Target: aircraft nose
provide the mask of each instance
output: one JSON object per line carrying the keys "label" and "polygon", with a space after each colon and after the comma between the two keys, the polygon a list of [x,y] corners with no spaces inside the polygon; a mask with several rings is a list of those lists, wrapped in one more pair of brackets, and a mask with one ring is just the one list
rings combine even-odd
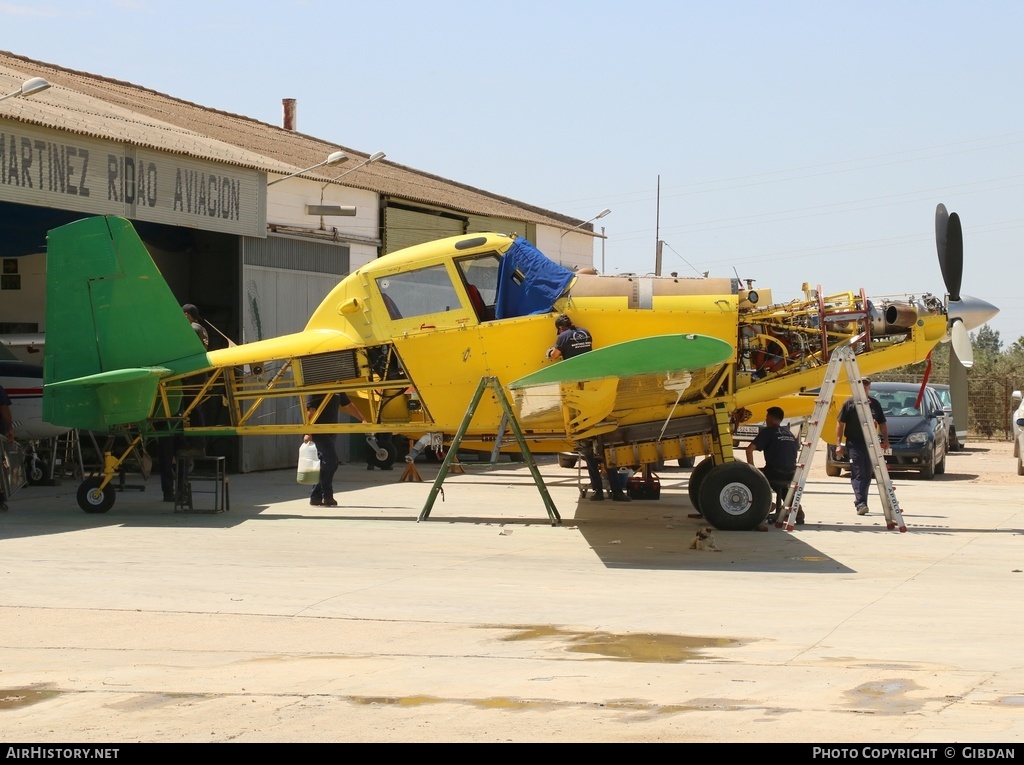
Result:
{"label": "aircraft nose", "polygon": [[999,313],[999,309],[987,301],[967,295],[962,295],[959,301],[949,301],[948,308],[948,316],[950,321],[960,319],[969,330],[977,329]]}

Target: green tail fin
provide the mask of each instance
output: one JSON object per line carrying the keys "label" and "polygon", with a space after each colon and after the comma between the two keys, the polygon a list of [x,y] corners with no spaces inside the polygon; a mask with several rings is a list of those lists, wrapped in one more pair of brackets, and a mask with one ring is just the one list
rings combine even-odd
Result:
{"label": "green tail fin", "polygon": [[108,215],[86,219],[49,231],[47,247],[47,294],[43,408],[45,421],[58,425],[106,430],[109,426],[146,419],[150,414],[159,378],[209,367],[204,348],[129,220]]}

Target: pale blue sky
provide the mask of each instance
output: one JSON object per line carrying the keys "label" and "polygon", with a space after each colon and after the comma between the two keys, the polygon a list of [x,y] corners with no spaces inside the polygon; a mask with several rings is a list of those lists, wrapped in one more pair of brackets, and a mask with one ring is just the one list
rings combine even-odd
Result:
{"label": "pale blue sky", "polygon": [[479,2],[188,2],[42,0],[0,3],[3,47],[21,55],[134,83],[201,104],[279,124],[282,97],[297,98],[299,130],[365,152],[385,150],[390,160],[585,219],[607,207],[607,270],[653,271],[657,175],[661,175],[661,238],[666,240],[665,271],[732,276],[734,268],[783,300],[797,297],[802,282],[821,283],[827,293],[866,287],[870,295],[943,291],[933,245],[933,209],[940,200],[963,217],[966,257],[963,292],[990,300],[1003,310],[992,323],[1006,345],[1024,334],[1024,304],[1018,275],[1024,249],[1024,128],[1019,85],[1024,68],[1024,5],[1011,2],[551,2],[522,1],[501,6]]}

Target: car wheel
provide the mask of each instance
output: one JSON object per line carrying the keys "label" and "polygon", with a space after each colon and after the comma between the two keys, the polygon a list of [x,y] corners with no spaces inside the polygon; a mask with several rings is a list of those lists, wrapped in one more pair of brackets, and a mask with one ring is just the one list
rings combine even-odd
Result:
{"label": "car wheel", "polygon": [[694,468],[690,475],[688,483],[688,494],[692,505],[697,512],[701,512],[700,503],[700,487],[707,475],[715,464],[713,458],[707,457]]}
{"label": "car wheel", "polygon": [[945,474],[946,470],[946,453],[944,452],[942,457],[938,464],[935,467],[935,474]]}
{"label": "car wheel", "polygon": [[700,488],[700,502],[703,515],[715,528],[722,530],[752,530],[767,519],[772,499],[772,489],[762,473],[752,466],[744,462],[730,462],[715,466],[709,471]]}
{"label": "car wheel", "polygon": [[97,491],[103,479],[99,477],[91,477],[81,483],[77,492],[77,500],[81,509],[88,513],[105,513],[110,510],[114,503],[116,497],[113,485],[109,483],[102,491]]}
{"label": "car wheel", "polygon": [[933,450],[932,460],[921,469],[921,477],[926,480],[931,480],[934,478],[936,471],[935,455]]}

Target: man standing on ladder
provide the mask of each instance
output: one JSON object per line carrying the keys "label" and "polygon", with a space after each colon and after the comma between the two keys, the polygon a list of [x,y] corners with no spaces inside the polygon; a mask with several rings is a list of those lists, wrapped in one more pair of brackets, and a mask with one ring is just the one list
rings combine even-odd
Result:
{"label": "man standing on ladder", "polygon": [[[836,442],[836,459],[842,459],[844,446],[849,454],[851,473],[851,484],[854,492],[856,513],[862,516],[868,514],[868,493],[873,474],[873,470],[864,432],[869,424],[860,422],[854,399],[850,397],[842,406],[837,419]],[[868,396],[871,382],[866,376],[862,380],[874,423],[878,427],[882,450],[889,450],[888,428],[883,410],[877,399]],[[869,435],[874,439],[874,432]]]}

